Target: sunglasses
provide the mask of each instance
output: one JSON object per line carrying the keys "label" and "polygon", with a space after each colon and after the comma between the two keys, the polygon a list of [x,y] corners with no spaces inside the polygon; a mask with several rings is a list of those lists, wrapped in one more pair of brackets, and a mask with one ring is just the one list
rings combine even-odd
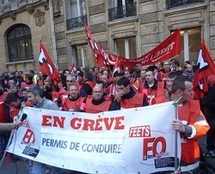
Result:
{"label": "sunglasses", "polygon": [[65,82],[74,82],[72,80],[68,80]]}

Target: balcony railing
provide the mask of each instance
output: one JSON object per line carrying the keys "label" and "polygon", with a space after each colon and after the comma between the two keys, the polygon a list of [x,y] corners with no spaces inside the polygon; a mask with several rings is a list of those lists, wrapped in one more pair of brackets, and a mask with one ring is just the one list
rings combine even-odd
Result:
{"label": "balcony railing", "polygon": [[175,7],[184,6],[188,4],[192,4],[206,1],[204,0],[166,0],[166,5],[167,9],[174,8]]}
{"label": "balcony railing", "polygon": [[87,15],[83,15],[83,16],[76,17],[71,19],[68,19],[66,20],[67,30],[71,30],[77,28],[83,27],[84,25],[83,21],[84,22],[86,22],[87,18]]}
{"label": "balcony railing", "polygon": [[119,6],[114,8],[110,8],[109,11],[109,21],[112,21],[117,19],[124,18],[132,16],[136,16],[136,3],[129,3],[123,6]]}

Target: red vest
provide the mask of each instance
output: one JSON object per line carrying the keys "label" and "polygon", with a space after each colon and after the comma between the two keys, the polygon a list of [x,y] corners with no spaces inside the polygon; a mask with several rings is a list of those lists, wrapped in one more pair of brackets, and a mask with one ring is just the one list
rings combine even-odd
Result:
{"label": "red vest", "polygon": [[67,98],[69,93],[65,88],[66,87],[62,87],[59,92],[58,94],[61,100],[62,102],[63,100],[63,99]]}
{"label": "red vest", "polygon": [[94,87],[96,83],[92,81],[86,81],[85,84],[88,84],[93,90],[93,86]]}
{"label": "red vest", "polygon": [[129,108],[142,107],[143,105],[143,100],[145,96],[146,98],[146,95],[142,93],[136,93],[132,98],[128,99],[122,99],[120,103],[122,109],[123,108]]}
{"label": "red vest", "polygon": [[195,162],[196,160],[200,158],[200,151],[197,139],[206,134],[208,129],[209,129],[209,125],[198,125],[201,127],[197,128],[194,124],[198,119],[196,118],[200,115],[203,115],[200,110],[199,100],[191,100],[188,102],[184,104],[186,105],[182,106],[178,106],[178,112],[179,120],[183,120],[187,121],[187,124],[190,125],[194,125],[195,129],[196,127],[197,132],[195,137],[191,139],[186,138],[185,143],[180,144],[182,145],[182,152],[181,161],[191,164]]}
{"label": "red vest", "polygon": [[164,96],[167,91],[166,89],[158,88],[157,91],[156,97],[163,96]]}
{"label": "red vest", "polygon": [[75,83],[78,87],[79,92],[80,94],[80,91],[83,85],[82,86],[79,82],[75,82]]}
{"label": "red vest", "polygon": [[68,109],[73,109],[74,110],[79,109],[81,105],[85,98],[81,97],[80,96],[77,100],[73,101],[68,98],[63,99],[62,105],[62,109],[66,111],[70,110]]}
{"label": "red vest", "polygon": [[165,95],[165,93],[163,96],[159,96],[152,99],[151,104],[154,105],[152,104],[157,104],[161,103],[168,102],[168,100]]}
{"label": "red vest", "polygon": [[26,82],[22,82],[21,85],[21,89],[24,89],[34,87],[36,85],[34,83],[28,84]]}
{"label": "red vest", "polygon": [[167,72],[158,72],[158,81],[161,81],[165,79],[166,77],[167,79],[167,77],[171,71]]}
{"label": "red vest", "polygon": [[58,92],[54,90],[52,92],[52,101],[56,101],[57,100],[59,96],[59,92]]}
{"label": "red vest", "polygon": [[88,96],[86,100],[85,111],[85,112],[90,113],[97,113],[101,112],[108,111],[112,102],[111,100],[104,101],[104,102],[98,105],[94,105],[92,102],[93,98],[92,96]]}

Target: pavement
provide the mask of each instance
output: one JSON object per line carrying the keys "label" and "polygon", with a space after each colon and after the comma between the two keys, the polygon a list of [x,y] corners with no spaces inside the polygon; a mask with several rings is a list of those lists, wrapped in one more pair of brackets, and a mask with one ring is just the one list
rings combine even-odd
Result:
{"label": "pavement", "polygon": [[[27,162],[22,161],[24,160],[20,160],[14,161],[12,162],[10,158],[6,157],[5,158],[1,167],[0,168],[0,174],[28,174]],[[51,174],[51,173],[48,167],[47,166],[46,174]],[[70,172],[65,170],[63,174],[70,174]]]}
{"label": "pavement", "polygon": [[28,171],[26,163],[20,160],[15,162],[12,162],[10,158],[6,157],[3,162],[1,167],[0,168],[0,174],[28,174]]}

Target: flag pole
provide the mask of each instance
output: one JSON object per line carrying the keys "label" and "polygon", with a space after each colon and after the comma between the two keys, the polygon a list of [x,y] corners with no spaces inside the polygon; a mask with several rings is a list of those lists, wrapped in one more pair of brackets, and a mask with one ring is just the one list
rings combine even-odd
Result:
{"label": "flag pole", "polygon": [[[179,169],[178,156],[178,132],[179,131],[175,130],[175,156],[174,161],[175,173],[177,173]],[[178,104],[179,100],[183,97],[182,96],[180,97],[175,101],[174,101],[173,105],[175,106],[175,119],[178,119]]]}

